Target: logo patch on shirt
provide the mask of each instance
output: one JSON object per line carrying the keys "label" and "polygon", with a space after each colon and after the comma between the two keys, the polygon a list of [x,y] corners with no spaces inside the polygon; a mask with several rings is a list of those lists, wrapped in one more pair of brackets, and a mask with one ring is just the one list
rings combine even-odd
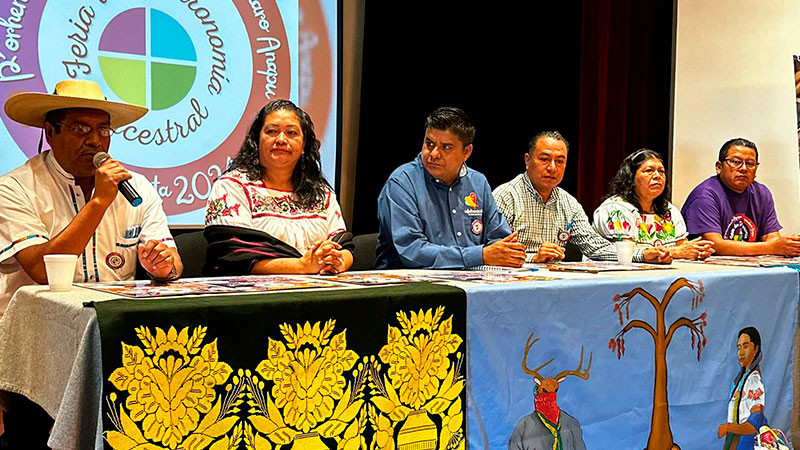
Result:
{"label": "logo patch on shirt", "polygon": [[482,233],[483,229],[483,224],[481,220],[476,219],[472,221],[471,226],[471,230],[474,234],[479,235]]}
{"label": "logo patch on shirt", "polygon": [[469,195],[464,198],[465,202],[466,205],[473,208],[477,208],[478,204],[478,201],[477,196],[475,192],[471,192]]}
{"label": "logo patch on shirt", "polygon": [[106,259],[106,263],[108,267],[115,270],[119,269],[123,267],[125,263],[125,259],[123,255],[117,252],[112,252],[107,255]]}
{"label": "logo patch on shirt", "polygon": [[558,231],[557,235],[557,239],[562,246],[566,244],[569,240],[571,236],[570,230],[571,230],[575,223],[574,219],[567,224],[566,228]]}
{"label": "logo patch on shirt", "polygon": [[464,212],[467,216],[476,216],[480,217],[483,213],[483,209],[465,209]]}
{"label": "logo patch on shirt", "polygon": [[736,241],[754,242],[756,239],[757,229],[755,223],[743,213],[740,213],[733,216],[726,229],[723,238]]}

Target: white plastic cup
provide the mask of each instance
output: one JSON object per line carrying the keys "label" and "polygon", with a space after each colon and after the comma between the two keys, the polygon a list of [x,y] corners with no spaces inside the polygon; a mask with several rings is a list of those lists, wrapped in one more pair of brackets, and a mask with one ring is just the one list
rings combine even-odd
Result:
{"label": "white plastic cup", "polygon": [[45,267],[50,291],[59,292],[67,291],[71,289],[77,259],[77,255],[69,254],[49,254],[44,256]]}
{"label": "white plastic cup", "polygon": [[617,255],[617,260],[620,265],[629,266],[632,264],[632,260],[635,242],[631,241],[616,241],[615,243]]}

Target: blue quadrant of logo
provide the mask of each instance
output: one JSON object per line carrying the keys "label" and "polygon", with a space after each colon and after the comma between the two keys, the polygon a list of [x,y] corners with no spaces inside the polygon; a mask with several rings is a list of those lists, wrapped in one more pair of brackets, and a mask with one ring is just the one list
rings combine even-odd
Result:
{"label": "blue quadrant of logo", "polygon": [[170,16],[156,9],[151,9],[151,55],[154,57],[183,60],[188,61],[197,61],[196,52],[190,37],[181,25],[174,19]]}

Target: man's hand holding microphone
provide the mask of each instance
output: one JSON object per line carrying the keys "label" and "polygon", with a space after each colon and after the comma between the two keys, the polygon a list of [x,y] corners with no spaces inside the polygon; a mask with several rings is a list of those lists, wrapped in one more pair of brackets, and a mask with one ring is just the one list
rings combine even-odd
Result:
{"label": "man's hand holding microphone", "polygon": [[[106,208],[111,205],[117,196],[118,192],[124,196],[126,200],[136,207],[142,203],[142,199],[130,183],[131,175],[122,165],[119,161],[112,159],[106,152],[99,152],[93,156],[93,163],[96,168],[94,193],[92,199],[96,199]],[[137,250],[139,261],[143,268],[155,278],[167,280],[176,278],[179,274],[175,266],[175,259],[172,248],[156,240],[149,240],[138,245]]]}
{"label": "man's hand holding microphone", "polygon": [[97,169],[95,173],[95,187],[93,197],[98,199],[107,208],[114,200],[119,192],[135,207],[141,205],[142,199],[128,181],[131,177],[130,173],[125,169],[119,161],[113,159],[105,152],[99,152],[93,156],[93,164]]}

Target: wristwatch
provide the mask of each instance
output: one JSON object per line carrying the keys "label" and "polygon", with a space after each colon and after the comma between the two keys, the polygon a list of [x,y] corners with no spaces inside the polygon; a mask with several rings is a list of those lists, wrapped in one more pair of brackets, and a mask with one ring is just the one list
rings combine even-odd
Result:
{"label": "wristwatch", "polygon": [[162,282],[176,280],[174,279],[178,278],[178,274],[175,266],[173,262],[173,265],[170,272],[169,273],[166,277],[160,278],[154,276],[148,272],[147,273],[148,275],[152,280]]}

